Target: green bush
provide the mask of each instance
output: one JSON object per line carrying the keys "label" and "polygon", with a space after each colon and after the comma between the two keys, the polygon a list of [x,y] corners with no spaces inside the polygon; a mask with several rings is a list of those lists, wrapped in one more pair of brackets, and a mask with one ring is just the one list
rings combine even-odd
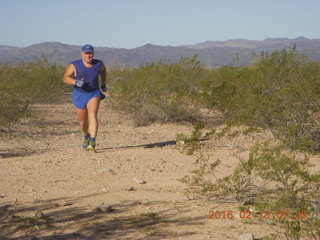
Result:
{"label": "green bush", "polygon": [[212,88],[208,96],[209,99],[216,99],[212,106],[217,108],[223,112],[226,120],[231,123],[236,124],[242,124],[271,129],[281,139],[293,148],[297,148],[305,150],[320,151],[320,134],[319,123],[317,116],[319,111],[320,75],[320,67],[315,63],[307,62],[303,56],[298,54],[295,48],[288,50],[284,49],[270,54],[262,52],[260,60],[250,67],[241,67],[234,69],[226,68],[222,68],[217,71],[218,76],[222,76],[220,83]]}
{"label": "green bush", "polygon": [[136,69],[111,71],[111,82],[113,87],[112,98],[119,109],[130,112],[139,126],[157,121],[162,122],[174,121],[176,122],[187,121],[195,123],[200,119],[206,122],[206,117],[201,113],[200,109],[219,110],[228,124],[243,124],[254,127],[271,129],[278,138],[282,140],[290,147],[310,151],[320,151],[320,132],[318,115],[320,104],[320,69],[319,64],[309,62],[293,47],[289,49],[285,49],[271,53],[262,52],[260,59],[251,65],[238,67],[226,66],[216,69],[205,69],[197,60],[196,55],[191,58],[182,58],[179,63],[171,64],[162,62],[144,65]]}
{"label": "green bush", "polygon": [[[294,47],[277,51],[272,53],[262,52],[259,60],[248,66],[235,67],[227,66],[216,69],[205,69],[197,60],[197,56],[187,59],[182,59],[179,63],[167,64],[162,61],[154,64],[148,64],[132,70],[119,70],[111,73],[113,102],[121,109],[132,113],[141,123],[142,115],[144,124],[156,121],[190,121],[197,124],[191,136],[179,134],[177,138],[179,146],[188,154],[197,154],[197,168],[181,180],[189,185],[192,190],[211,198],[227,199],[244,204],[243,208],[251,205],[259,211],[287,211],[293,218],[279,218],[261,219],[289,239],[301,239],[305,237],[319,240],[320,232],[319,211],[320,173],[309,173],[309,159],[296,159],[294,153],[289,151],[287,147],[307,151],[320,151],[320,135],[319,120],[320,64],[309,62]],[[240,162],[233,173],[223,178],[217,178],[214,173],[221,160],[211,161],[211,157],[206,154],[201,138],[205,120],[198,110],[203,109],[220,110],[229,127],[233,124],[244,124],[252,129],[263,128],[272,130],[275,136],[282,140],[283,146],[260,145],[252,150],[248,159],[244,160],[239,158]],[[227,128],[221,132],[216,133],[216,137],[222,136]]]}
{"label": "green bush", "polygon": [[61,67],[54,65],[49,65],[45,57],[43,57],[33,62],[16,65],[10,65],[8,64],[0,66],[0,94],[1,98],[0,113],[0,123],[2,126],[17,120],[28,112],[30,104],[35,103],[42,103],[46,101],[55,102],[59,99],[57,96],[61,96],[61,94],[65,88],[65,86],[62,81],[62,77],[64,69]]}
{"label": "green bush", "polygon": [[[195,55],[193,58],[189,59],[182,58],[179,63],[173,64],[167,64],[162,61],[155,64],[146,64],[136,69],[124,70],[114,70],[110,73],[113,91],[111,91],[112,99],[119,109],[129,112],[132,116],[136,117],[137,125],[147,124],[155,121],[166,122],[178,122],[183,121],[196,122],[198,115],[199,100],[197,98],[199,86],[198,80],[202,78],[206,71],[204,69],[197,60]],[[150,116],[150,118],[145,120],[146,116]]]}
{"label": "green bush", "polygon": [[[252,215],[251,219],[257,219],[263,223],[272,227],[277,233],[282,234],[288,239],[311,239],[320,240],[320,223],[319,219],[320,207],[320,172],[311,173],[309,169],[311,165],[308,158],[296,158],[294,152],[290,152],[282,145],[272,146],[268,143],[257,145],[251,149],[248,159],[243,159],[238,156],[239,163],[234,169],[232,174],[220,178],[214,175],[217,169],[222,160],[213,160],[209,155],[205,154],[204,145],[199,143],[200,138],[199,129],[197,129],[189,136],[185,136],[184,140],[187,144],[184,146],[184,150],[188,150],[187,153],[195,153],[197,157],[196,163],[197,167],[179,181],[188,184],[190,190],[207,197],[211,200],[220,202],[223,201],[228,202],[233,201],[241,204],[240,210]],[[194,144],[198,139],[198,145]]]}

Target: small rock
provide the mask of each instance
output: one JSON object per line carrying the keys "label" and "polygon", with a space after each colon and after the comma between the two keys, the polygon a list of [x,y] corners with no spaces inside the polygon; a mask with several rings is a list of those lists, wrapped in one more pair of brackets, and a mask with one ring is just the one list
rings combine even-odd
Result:
{"label": "small rock", "polygon": [[131,191],[135,190],[133,186],[130,187],[125,190],[130,191]]}
{"label": "small rock", "polygon": [[109,212],[107,213],[112,212],[114,211],[112,207],[112,206],[104,204],[103,204],[97,208],[97,210],[104,213]]}
{"label": "small rock", "polygon": [[66,200],[60,200],[56,202],[55,205],[56,207],[60,207],[70,205]]}
{"label": "small rock", "polygon": [[109,172],[113,172],[113,170],[109,168],[105,168],[101,170],[102,173]]}
{"label": "small rock", "polygon": [[41,240],[37,237],[31,237],[31,239],[29,240]]}
{"label": "small rock", "polygon": [[197,196],[192,195],[194,196],[188,196],[184,199],[189,200],[195,200],[199,199],[199,197]]}
{"label": "small rock", "polygon": [[145,184],[146,183],[143,179],[135,178],[134,177],[133,181],[139,184]]}
{"label": "small rock", "polygon": [[239,237],[240,240],[254,240],[254,238],[253,234],[249,233],[243,233],[245,234],[241,234]]}
{"label": "small rock", "polygon": [[35,217],[38,218],[43,218],[44,217],[44,213],[41,211],[39,210],[35,212]]}

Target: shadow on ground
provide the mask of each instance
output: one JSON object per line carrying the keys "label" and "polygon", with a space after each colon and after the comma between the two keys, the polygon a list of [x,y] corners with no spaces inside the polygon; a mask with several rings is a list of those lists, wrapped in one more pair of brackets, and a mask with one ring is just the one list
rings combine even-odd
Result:
{"label": "shadow on ground", "polygon": [[97,152],[103,152],[107,150],[116,149],[121,149],[138,148],[153,148],[169,146],[176,145],[176,141],[175,140],[171,141],[159,142],[147,144],[135,145],[120,146],[114,147],[101,148],[97,149]]}
{"label": "shadow on ground", "polygon": [[[45,240],[60,240],[65,239],[79,240],[122,239],[137,239],[141,240],[152,239],[169,239],[191,235],[196,233],[181,229],[187,229],[191,225],[201,225],[201,221],[206,217],[193,217],[183,218],[181,213],[189,210],[184,207],[183,209],[166,207],[165,210],[155,211],[146,211],[146,208],[160,203],[156,202],[141,203],[138,201],[124,201],[112,206],[113,211],[107,212],[102,212],[95,209],[76,206],[78,201],[83,201],[91,195],[73,199],[55,199],[26,204],[6,203],[0,205],[0,239],[5,240],[19,239],[24,240],[38,239]],[[41,217],[34,217],[37,210],[45,214]],[[141,212],[132,210],[137,208],[144,210]],[[172,230],[165,230],[169,225]],[[64,204],[56,204],[60,202],[64,202]]]}
{"label": "shadow on ground", "polygon": [[[95,151],[98,153],[105,152],[106,150],[119,149],[137,148],[154,148],[170,146],[178,144],[177,143],[176,139],[171,141],[157,142],[153,143],[137,145],[118,146],[117,147],[99,148]],[[209,140],[209,138],[206,138],[202,139],[197,140],[199,141],[205,141]]]}
{"label": "shadow on ground", "polygon": [[0,149],[0,159],[15,157],[21,157],[30,156],[37,153],[37,154],[41,152],[42,151],[37,151],[25,149],[26,148],[20,148],[22,149],[6,150]]}

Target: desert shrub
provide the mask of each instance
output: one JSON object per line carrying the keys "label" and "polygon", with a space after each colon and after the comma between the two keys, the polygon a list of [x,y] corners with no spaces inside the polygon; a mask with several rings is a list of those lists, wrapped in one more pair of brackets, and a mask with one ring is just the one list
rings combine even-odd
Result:
{"label": "desert shrub", "polygon": [[313,63],[304,62],[303,57],[297,58],[295,51],[288,53],[284,51],[280,54],[273,56],[268,60],[276,64],[276,59],[280,58],[282,64],[278,72],[278,78],[274,77],[275,81],[274,86],[269,87],[273,92],[270,97],[266,97],[270,107],[265,103],[266,114],[270,115],[270,124],[276,135],[291,147],[306,150],[319,151],[320,134],[319,133],[319,122],[317,119],[319,108],[320,71],[319,67]]}
{"label": "desert shrub", "polygon": [[23,98],[21,93],[17,93],[14,89],[18,87],[16,86],[9,86],[4,83],[1,83],[0,86],[1,103],[0,106],[0,125],[3,125],[8,124],[9,121],[13,121],[18,119],[20,117],[27,111],[30,101],[29,99]]}
{"label": "desert shrub", "polygon": [[221,68],[215,73],[216,77],[220,78],[218,86],[213,86],[210,95],[211,99],[217,99],[214,105],[224,112],[229,121],[240,123],[259,125],[267,128],[283,124],[284,121],[292,118],[296,119],[303,111],[318,110],[317,99],[320,90],[319,67],[313,63],[306,62],[303,56],[298,54],[294,48],[290,50],[284,49],[280,51],[275,51],[271,55],[262,52],[260,60],[250,67],[228,68]]}
{"label": "desert shrub", "polygon": [[[147,124],[155,121],[164,122],[178,122],[182,121],[195,122],[198,117],[198,112],[199,100],[196,98],[199,84],[197,80],[203,78],[205,71],[198,61],[196,55],[192,58],[182,58],[179,63],[172,64],[161,61],[157,63],[143,65],[136,69],[120,70],[110,73],[113,91],[110,91],[112,97],[112,101],[117,105],[118,109],[126,111],[133,115],[137,123],[141,118],[141,122]],[[153,115],[146,121],[144,117],[140,117],[144,115]],[[152,114],[153,110],[157,114]],[[142,125],[138,123],[136,125]]]}
{"label": "desert shrub", "polygon": [[307,62],[304,56],[298,53],[294,46],[290,50],[284,49],[280,51],[276,51],[271,54],[266,53],[262,53],[259,61],[249,67],[225,67],[215,71],[214,72],[216,84],[212,86],[206,97],[209,105],[222,111],[226,120],[232,124],[245,124],[251,126],[266,128],[273,130],[275,135],[292,147],[305,150],[320,151],[320,136],[318,114],[320,105],[319,103],[320,81],[320,67],[315,63]]}
{"label": "desert shrub", "polygon": [[1,98],[0,113],[0,124],[5,125],[13,121],[17,120],[28,112],[30,104],[36,102],[40,103],[46,101],[57,101],[62,92],[65,88],[62,82],[63,68],[55,65],[49,65],[45,57],[42,57],[33,62],[16,65],[5,64],[0,66],[0,94]]}
{"label": "desert shrub", "polygon": [[21,91],[23,91],[26,96],[32,99],[32,102],[36,102],[40,103],[46,101],[55,102],[59,100],[59,96],[67,89],[65,84],[62,82],[62,78],[64,70],[64,67],[55,65],[50,65],[45,57],[41,57],[43,58],[36,59],[36,61],[20,65],[20,77],[16,79],[22,87]]}
{"label": "desert shrub", "polygon": [[208,109],[214,111],[218,111],[223,114],[223,118],[229,125],[236,124],[244,124],[248,126],[269,129],[273,131],[275,135],[290,147],[306,151],[320,151],[320,132],[318,115],[320,104],[319,100],[320,88],[320,65],[309,61],[292,46],[292,48],[279,50],[272,53],[262,52],[260,58],[249,66],[224,66],[217,69],[205,69],[199,62],[196,55],[191,58],[183,58],[177,63],[168,63],[164,61],[143,65],[136,69],[111,71],[112,97],[113,102],[119,109],[129,112],[134,116],[136,125],[142,125],[157,121],[162,122],[172,121],[177,122],[187,121],[195,123],[199,120],[207,121],[200,109]]}
{"label": "desert shrub", "polygon": [[[301,158],[296,158],[295,153],[290,151],[282,145],[277,145],[273,146],[269,143],[260,144],[252,148],[248,158],[244,159],[238,157],[239,163],[234,169],[232,174],[220,178],[215,176],[216,169],[223,160],[215,159],[204,152],[204,144],[199,143],[199,139],[202,134],[198,127],[190,136],[184,136],[184,150],[189,149],[188,153],[195,153],[197,157],[196,164],[197,168],[193,170],[179,181],[187,183],[190,190],[207,197],[211,200],[221,202],[228,202],[232,201],[240,204],[239,207],[242,211],[249,213],[264,224],[268,224],[273,230],[289,239],[320,239],[320,223],[319,219],[320,207],[320,172],[311,173],[309,169],[311,165],[307,157]],[[194,142],[198,142],[197,146]]]}
{"label": "desert shrub", "polygon": [[[203,134],[204,122],[200,120],[198,120],[190,136],[189,136],[185,134],[177,134],[176,140],[178,145],[187,155],[191,155],[195,153],[198,149],[202,149],[200,148],[201,142],[201,138]],[[213,132],[209,133],[205,136],[206,138],[211,134],[213,134]]]}
{"label": "desert shrub", "polygon": [[[320,239],[320,223],[319,219],[320,197],[320,172],[312,173],[308,170],[311,165],[307,157],[301,159],[297,159],[294,153],[289,153],[279,146],[271,147],[268,145],[260,145],[252,150],[248,161],[252,161],[254,174],[261,177],[266,183],[263,191],[258,196],[256,200],[257,211],[262,211],[266,209],[273,213],[280,213],[282,217],[276,216],[272,219],[262,219],[266,222],[277,226],[280,232],[284,234],[287,239]],[[283,216],[284,212],[287,216]]]}

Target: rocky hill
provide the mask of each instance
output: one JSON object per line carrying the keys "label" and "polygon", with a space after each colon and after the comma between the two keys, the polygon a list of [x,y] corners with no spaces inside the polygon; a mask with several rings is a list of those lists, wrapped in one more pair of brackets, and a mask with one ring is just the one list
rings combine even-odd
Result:
{"label": "rocky hill", "polygon": [[[293,39],[283,38],[269,38],[262,41],[247,40],[243,39],[238,39],[222,41],[207,41],[193,45],[177,46],[160,46],[151,44],[147,44],[141,47],[130,49],[119,48],[99,47],[95,48],[95,57],[104,61],[106,65],[113,65],[124,67],[136,67],[142,64],[156,62],[163,60],[173,62],[177,62],[182,57],[192,57],[195,53],[199,55],[198,59],[207,67],[217,67],[225,65],[245,65],[249,64],[254,60],[254,56],[259,56],[262,51],[266,51],[271,52],[277,49],[288,48],[296,43],[297,48],[305,53],[311,61],[320,61],[320,39],[309,39],[302,37]],[[66,65],[71,61],[78,58],[81,46],[71,45],[55,42],[46,42],[22,48],[10,46],[0,46],[0,64],[7,63],[15,63],[32,61],[37,57],[46,56],[50,63],[54,63],[60,65]]]}

